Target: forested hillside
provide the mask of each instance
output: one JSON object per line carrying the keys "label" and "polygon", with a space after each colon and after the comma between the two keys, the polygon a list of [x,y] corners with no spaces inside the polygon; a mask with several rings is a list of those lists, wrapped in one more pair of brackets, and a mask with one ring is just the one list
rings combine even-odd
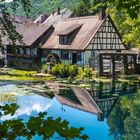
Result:
{"label": "forested hillside", "polygon": [[[78,5],[78,4],[80,0],[31,0],[31,6],[32,4],[31,13],[30,12],[29,16],[34,18],[35,17],[36,17],[42,13],[49,13],[53,11],[54,9],[54,11],[58,8],[56,7],[64,8],[69,7],[67,8],[72,8],[74,6]],[[19,7],[16,14],[20,15],[24,15],[24,13],[22,11],[21,7]]]}

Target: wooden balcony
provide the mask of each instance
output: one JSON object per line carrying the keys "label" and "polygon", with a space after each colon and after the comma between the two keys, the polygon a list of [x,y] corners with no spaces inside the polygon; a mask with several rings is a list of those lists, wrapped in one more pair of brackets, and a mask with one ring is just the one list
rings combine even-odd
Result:
{"label": "wooden balcony", "polygon": [[8,61],[17,61],[31,63],[37,61],[38,57],[38,55],[34,56],[28,55],[23,55],[15,54],[17,55],[8,53],[7,56]]}

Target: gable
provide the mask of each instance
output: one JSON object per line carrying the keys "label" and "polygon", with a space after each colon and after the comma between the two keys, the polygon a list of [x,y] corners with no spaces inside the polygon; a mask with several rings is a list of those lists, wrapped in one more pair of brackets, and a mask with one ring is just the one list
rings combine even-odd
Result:
{"label": "gable", "polygon": [[[53,33],[49,39],[47,40],[45,44],[42,48],[50,49],[69,50],[85,50],[91,39],[97,28],[98,27],[102,24],[103,21],[98,19],[100,18],[97,16],[87,16],[85,17],[78,17],[74,18],[64,19],[58,22],[54,27],[55,29]],[[74,31],[75,33],[71,35],[70,43],[66,44],[67,43],[62,44],[59,42],[60,40],[59,36],[61,35],[64,36]],[[64,41],[64,38],[63,39]]]}
{"label": "gable", "polygon": [[93,38],[89,44],[87,48],[87,49],[102,50],[122,50],[126,49],[124,45],[121,40],[121,38],[118,32],[113,23],[109,17],[106,18],[106,19],[98,30]]}

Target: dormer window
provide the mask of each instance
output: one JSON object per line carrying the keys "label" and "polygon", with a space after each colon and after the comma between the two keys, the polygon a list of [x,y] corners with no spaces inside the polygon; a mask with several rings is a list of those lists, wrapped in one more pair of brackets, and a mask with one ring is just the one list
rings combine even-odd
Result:
{"label": "dormer window", "polygon": [[72,25],[68,27],[58,34],[59,36],[59,44],[62,45],[70,45],[74,39],[80,28],[81,28],[82,24],[76,24]]}
{"label": "dormer window", "polygon": [[59,44],[63,45],[67,45],[69,41],[68,40],[68,36],[66,35],[60,35],[59,38]]}

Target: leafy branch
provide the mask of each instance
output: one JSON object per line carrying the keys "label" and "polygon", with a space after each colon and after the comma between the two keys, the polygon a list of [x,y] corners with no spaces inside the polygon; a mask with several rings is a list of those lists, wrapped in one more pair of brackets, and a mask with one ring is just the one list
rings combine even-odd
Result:
{"label": "leafy branch", "polygon": [[[36,136],[37,135],[41,137],[43,137],[44,140],[53,137],[57,134],[58,135],[57,137],[65,138],[68,140],[72,138],[78,138],[84,140],[85,140],[89,137],[86,135],[82,134],[83,128],[79,128],[79,129],[74,127],[70,127],[68,122],[65,120],[60,119],[62,118],[57,118],[55,119],[51,117],[48,117],[46,120],[47,114],[46,112],[40,112],[37,116],[33,116],[29,117],[28,121],[26,122],[22,119],[18,118],[11,120],[0,121],[0,139],[14,139],[22,137],[27,138],[25,139],[29,140]],[[14,103],[11,104],[7,104],[3,106],[0,106],[0,118],[4,115],[11,115],[11,116],[15,115],[17,110],[20,107]]]}

